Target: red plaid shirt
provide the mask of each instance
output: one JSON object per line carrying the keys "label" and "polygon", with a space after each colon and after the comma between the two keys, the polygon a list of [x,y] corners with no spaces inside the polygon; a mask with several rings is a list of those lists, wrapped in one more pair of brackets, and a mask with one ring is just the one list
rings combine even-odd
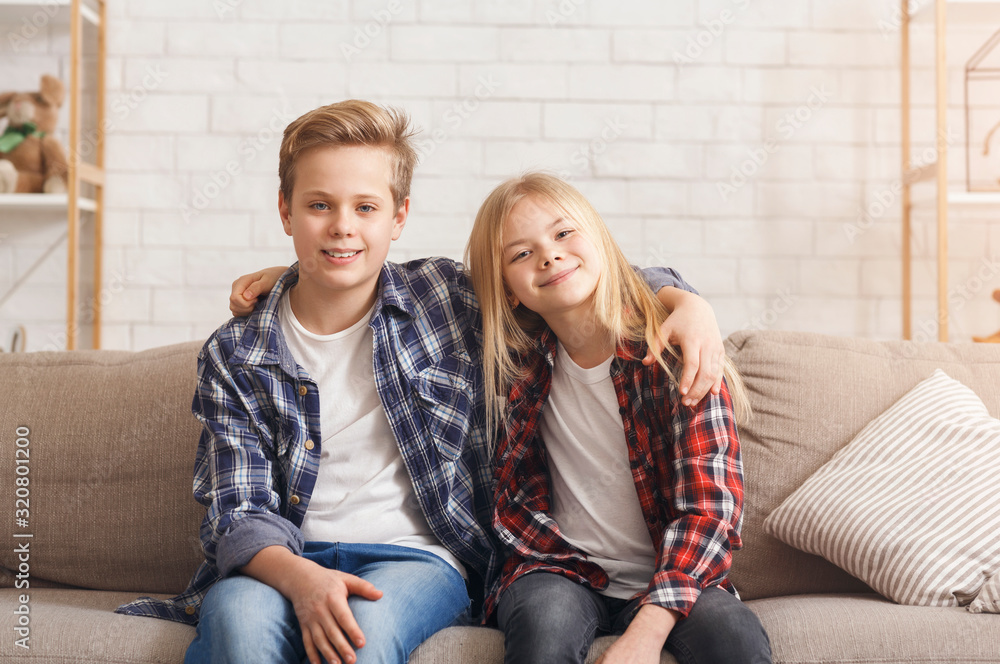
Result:
{"label": "red plaid shirt", "polygon": [[[652,545],[657,551],[655,572],[641,600],[687,615],[703,589],[715,585],[737,594],[727,577],[731,562],[731,552],[741,546],[740,532],[743,498],[742,464],[731,399],[725,384],[719,397],[708,396],[694,409],[681,406],[679,391],[660,365],[645,366],[640,362],[646,351],[646,344],[624,343],[618,347],[610,369],[627,439],[630,467]],[[549,393],[556,350],[556,336],[548,329],[538,339],[538,350],[521,359],[529,372],[512,386],[508,401],[510,412],[507,427],[497,445],[494,461],[495,499],[493,527],[510,553],[501,576],[485,607],[492,614],[502,593],[514,580],[531,571],[555,572],[600,591],[608,586],[606,571],[562,538],[557,522],[550,516],[551,496],[545,449],[537,428]]]}

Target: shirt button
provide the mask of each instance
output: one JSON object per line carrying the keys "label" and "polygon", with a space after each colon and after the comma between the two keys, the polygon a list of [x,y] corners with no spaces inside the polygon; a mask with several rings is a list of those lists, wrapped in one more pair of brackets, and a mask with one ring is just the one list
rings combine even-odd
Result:
{"label": "shirt button", "polygon": [[622,406],[622,407],[619,408],[619,412],[621,415],[625,415],[627,411],[626,412],[626,408]]}
{"label": "shirt button", "polygon": [[187,606],[185,609],[185,613],[188,615],[193,615],[195,614],[197,610],[195,606]]}
{"label": "shirt button", "polygon": [[315,443],[311,440],[307,440],[304,445],[307,450],[313,450],[315,446]]}
{"label": "shirt button", "polygon": [[300,502],[300,498],[296,495],[292,495],[290,498],[290,503],[293,505],[298,505]]}
{"label": "shirt button", "polygon": [[305,396],[308,392],[308,391],[307,387],[303,385],[298,388],[298,392],[300,396]]}

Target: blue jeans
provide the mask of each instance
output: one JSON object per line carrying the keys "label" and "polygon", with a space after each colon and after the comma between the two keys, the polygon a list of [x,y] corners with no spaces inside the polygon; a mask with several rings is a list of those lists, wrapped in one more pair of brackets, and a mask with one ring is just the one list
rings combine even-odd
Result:
{"label": "blue jeans", "polygon": [[[404,664],[413,650],[434,633],[448,626],[467,623],[470,601],[464,581],[458,572],[438,556],[413,548],[379,544],[355,544],[308,542],[302,555],[327,568],[355,575],[370,582],[383,593],[382,598],[372,601],[353,596],[347,600],[354,617],[365,636],[365,646],[355,650],[358,664]],[[248,576],[233,575],[218,582],[210,589],[202,605],[196,637],[187,650],[184,664],[245,664],[249,662],[299,664],[306,659],[299,625],[291,603],[275,589]]]}
{"label": "blue jeans", "polygon": [[[561,575],[544,572],[534,572],[521,577],[508,587],[499,600],[498,622],[505,634],[505,663],[512,664],[583,664],[597,633],[622,634],[640,607],[640,599],[629,601],[606,597]],[[702,592],[688,616],[677,623],[671,632],[664,647],[682,664],[769,664],[771,660],[769,639],[757,617],[735,596],[717,587],[710,587]]]}

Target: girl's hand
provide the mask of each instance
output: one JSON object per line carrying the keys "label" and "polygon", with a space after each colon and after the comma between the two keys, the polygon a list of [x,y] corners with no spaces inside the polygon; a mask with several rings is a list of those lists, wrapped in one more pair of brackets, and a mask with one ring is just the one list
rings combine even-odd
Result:
{"label": "girl's hand", "polygon": [[661,651],[666,640],[680,616],[676,612],[653,605],[644,605],[637,614],[623,635],[599,658],[595,664],[659,664]]}
{"label": "girl's hand", "polygon": [[626,634],[617,639],[600,657],[595,664],[659,664],[661,647],[656,649],[644,648],[634,639],[630,639]]}
{"label": "girl's hand", "polygon": [[233,283],[230,298],[230,312],[237,317],[249,315],[253,310],[259,296],[270,292],[276,282],[288,267],[277,266],[239,277]]}
{"label": "girl's hand", "polygon": [[684,406],[694,406],[710,393],[717,396],[720,392],[723,378],[725,350],[721,333],[712,307],[699,296],[673,288],[664,288],[657,295],[671,313],[660,327],[661,346],[651,349],[642,362],[649,366],[667,346],[680,346],[683,369],[678,383]]}

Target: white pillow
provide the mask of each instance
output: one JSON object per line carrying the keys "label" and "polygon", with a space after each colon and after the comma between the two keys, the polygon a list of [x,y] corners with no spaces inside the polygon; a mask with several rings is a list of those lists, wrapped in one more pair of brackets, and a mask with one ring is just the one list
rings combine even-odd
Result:
{"label": "white pillow", "polygon": [[989,580],[990,590],[969,610],[1000,613],[1000,451],[1000,420],[993,419],[976,394],[938,369],[867,426],[764,520],[764,531],[798,549],[821,556],[859,578],[881,594],[903,604],[935,606],[969,605]]}

